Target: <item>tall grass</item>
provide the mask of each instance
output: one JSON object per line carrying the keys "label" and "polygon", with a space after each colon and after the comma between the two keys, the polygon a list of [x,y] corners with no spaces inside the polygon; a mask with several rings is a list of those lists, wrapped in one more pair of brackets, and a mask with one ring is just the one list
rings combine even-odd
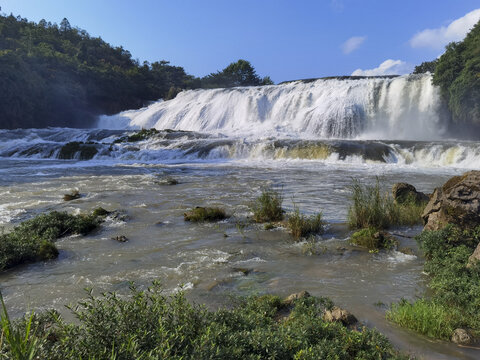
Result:
{"label": "tall grass", "polygon": [[257,198],[252,206],[253,217],[254,221],[261,223],[265,222],[276,221],[281,221],[284,216],[284,212],[282,208],[283,198],[279,193],[271,188],[263,188],[261,195]]}
{"label": "tall grass", "polygon": [[288,215],[287,226],[290,231],[293,238],[297,240],[301,238],[304,238],[310,235],[318,234],[322,234],[324,231],[324,222],[322,219],[322,213],[315,214],[309,217],[303,214],[301,214],[298,208],[295,208],[294,212]]}
{"label": "tall grass", "polygon": [[448,306],[424,299],[420,299],[412,303],[403,300],[396,304],[392,304],[391,308],[387,313],[387,318],[401,326],[425,335],[429,337],[448,340],[451,336],[453,332],[458,325],[458,321],[452,311]]}
{"label": "tall grass", "polygon": [[0,355],[7,353],[7,359],[26,360],[31,360],[35,358],[35,356],[39,350],[39,339],[37,339],[32,331],[32,324],[34,316],[33,311],[31,314],[26,320],[25,327],[21,329],[15,326],[10,320],[2,294],[0,293],[1,310],[0,315],[0,326],[1,330],[0,341]]}
{"label": "tall grass", "polygon": [[412,225],[421,223],[421,214],[425,205],[421,203],[417,203],[412,199],[407,201],[403,204],[397,204],[389,193],[381,190],[380,182],[378,177],[374,186],[362,185],[358,180],[354,179],[353,183],[350,187],[352,203],[348,211],[348,225],[353,229],[369,228],[384,229],[388,228],[394,225]]}

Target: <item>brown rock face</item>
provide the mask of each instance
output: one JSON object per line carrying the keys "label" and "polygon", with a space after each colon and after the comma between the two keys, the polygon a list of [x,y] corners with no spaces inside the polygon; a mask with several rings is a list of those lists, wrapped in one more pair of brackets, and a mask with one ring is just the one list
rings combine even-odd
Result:
{"label": "brown rock face", "polygon": [[472,335],[466,330],[461,328],[458,328],[453,332],[451,340],[456,344],[467,345],[471,344],[473,341]]}
{"label": "brown rock face", "polygon": [[414,201],[417,203],[425,203],[429,201],[429,197],[425,194],[421,192],[418,192],[414,186],[410,184],[406,183],[395,183],[392,188],[392,194],[394,199],[397,203],[402,204],[409,201]]}
{"label": "brown rock face", "polygon": [[429,201],[422,215],[425,225],[424,230],[438,230],[450,223],[458,225],[462,228],[469,229],[480,225],[480,171],[471,171],[459,176],[453,177],[445,183],[442,187],[436,188]]}
{"label": "brown rock face", "polygon": [[348,311],[335,306],[330,310],[327,310],[324,315],[324,320],[330,322],[340,322],[344,325],[346,325],[346,326],[355,324],[358,321],[355,316]]}

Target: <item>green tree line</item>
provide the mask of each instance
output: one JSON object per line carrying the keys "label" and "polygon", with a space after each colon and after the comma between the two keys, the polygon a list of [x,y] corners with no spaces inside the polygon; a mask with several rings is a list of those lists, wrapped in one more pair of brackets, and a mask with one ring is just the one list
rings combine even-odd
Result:
{"label": "green tree line", "polygon": [[2,14],[0,20],[0,128],[19,128],[55,126],[84,127],[91,126],[99,114],[112,114],[123,110],[142,107],[149,102],[162,98],[171,99],[182,89],[208,88],[273,84],[269,77],[260,78],[249,61],[241,60],[231,64],[221,71],[200,78],[187,74],[182,67],[171,65],[168,61],[146,62],[141,63],[133,58],[130,52],[121,46],[113,47],[99,37],[92,37],[84,30],[71,26],[66,18],[59,25],[43,20],[36,23],[17,16]]}
{"label": "green tree line", "polygon": [[442,95],[448,104],[451,114],[453,122],[457,124],[469,124],[480,125],[480,21],[468,33],[463,41],[450,43],[446,47],[446,51],[438,59],[420,64],[415,68],[414,73],[423,73],[429,71],[433,73],[433,84],[439,86]]}

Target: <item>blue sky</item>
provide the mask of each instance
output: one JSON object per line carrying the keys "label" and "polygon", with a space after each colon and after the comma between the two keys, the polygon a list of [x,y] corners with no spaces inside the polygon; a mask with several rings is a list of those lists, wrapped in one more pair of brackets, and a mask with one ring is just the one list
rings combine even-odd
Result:
{"label": "blue sky", "polygon": [[445,42],[462,39],[469,26],[480,19],[480,4],[478,0],[404,0],[400,1],[372,0],[244,0],[240,1],[216,0],[84,0],[77,1],[57,0],[0,0],[2,13],[18,15],[34,21],[42,19],[59,23],[65,16],[73,26],[78,26],[116,46],[121,45],[141,61],[169,60],[173,65],[183,66],[189,74],[200,76],[222,69],[231,62],[241,58],[251,61],[261,76],[268,75],[276,82],[293,79],[356,74],[404,73],[423,61],[434,59],[442,53]]}

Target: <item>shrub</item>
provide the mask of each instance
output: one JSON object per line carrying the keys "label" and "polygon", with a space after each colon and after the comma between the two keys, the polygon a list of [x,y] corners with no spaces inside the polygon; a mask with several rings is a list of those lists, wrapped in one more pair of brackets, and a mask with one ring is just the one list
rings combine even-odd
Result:
{"label": "shrub", "polygon": [[425,204],[410,200],[398,205],[394,200],[389,193],[382,193],[379,180],[377,179],[376,184],[372,186],[365,186],[360,184],[358,180],[354,180],[350,188],[352,193],[351,197],[353,202],[348,211],[348,223],[351,228],[358,229],[371,227],[379,229],[385,229],[395,225],[411,225],[421,223],[421,214]]}
{"label": "shrub", "polygon": [[280,221],[283,219],[284,212],[282,208],[282,204],[283,200],[282,196],[276,191],[270,188],[264,188],[261,194],[255,201],[252,207],[253,217],[254,221],[261,223],[265,222]]}
{"label": "shrub", "polygon": [[[386,338],[375,330],[365,329],[351,330],[340,324],[323,321],[323,312],[334,305],[329,299],[312,297],[298,299],[288,306],[277,296],[267,295],[236,299],[230,309],[221,309],[209,312],[205,307],[188,303],[183,292],[168,296],[163,294],[157,283],[150,288],[145,291],[139,291],[132,286],[130,297],[120,297],[113,293],[107,293],[98,298],[91,295],[72,310],[78,321],[68,324],[54,312],[34,317],[31,321],[34,337],[39,343],[36,354],[37,358],[54,360],[115,358],[119,360],[136,359],[309,359],[315,358],[356,359],[391,359],[400,357]],[[29,318],[14,325],[20,332],[28,326]],[[0,350],[9,358],[11,349],[4,344]]]}
{"label": "shrub", "polygon": [[16,227],[9,233],[0,235],[0,271],[27,262],[52,259],[58,257],[58,251],[53,243],[56,239],[73,234],[80,234],[85,235],[94,229],[98,226],[98,219],[92,215],[70,215],[64,212],[57,212],[55,211],[48,214],[42,214],[30,220],[25,221]]}
{"label": "shrub", "polygon": [[396,242],[392,236],[373,227],[362,229],[352,234],[350,242],[358,246],[364,247],[370,250],[389,249],[393,248],[396,244]]}
{"label": "shrub", "polygon": [[222,220],[228,217],[227,216],[224,210],[220,208],[216,207],[197,207],[192,210],[184,213],[184,220],[194,222],[206,222],[204,221],[212,222]]}
{"label": "shrub", "polygon": [[300,213],[299,209],[297,207],[294,212],[288,216],[287,226],[291,232],[292,236],[296,239],[304,238],[310,235],[316,234],[320,234],[324,232],[324,224],[321,213],[308,217]]}

